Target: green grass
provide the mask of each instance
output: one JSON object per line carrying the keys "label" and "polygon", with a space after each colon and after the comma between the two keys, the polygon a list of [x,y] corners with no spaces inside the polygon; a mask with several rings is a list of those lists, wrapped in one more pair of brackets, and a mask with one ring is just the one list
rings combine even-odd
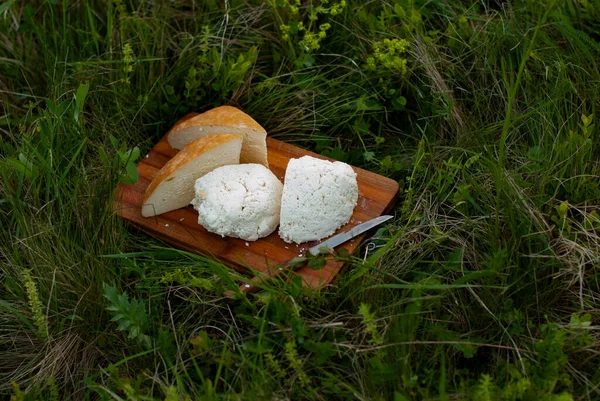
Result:
{"label": "green grass", "polygon": [[[576,0],[492,2],[391,0],[383,2],[339,1],[161,1],[151,2],[82,0],[77,2],[52,1],[6,2],[0,6],[0,371],[0,395],[16,400],[41,399],[189,400],[196,399],[590,400],[600,398],[599,269],[600,263],[600,138],[595,125],[600,97],[600,1]],[[109,207],[117,183],[136,179],[132,167],[186,111],[204,111],[219,104],[234,104],[249,113],[274,137],[398,180],[401,188],[393,222],[377,232],[370,248],[344,257],[351,265],[331,286],[320,291],[303,290],[297,280],[272,282],[257,296],[226,303],[221,294],[242,278],[213,260],[174,249],[127,226]],[[400,39],[410,44],[403,52]]]}

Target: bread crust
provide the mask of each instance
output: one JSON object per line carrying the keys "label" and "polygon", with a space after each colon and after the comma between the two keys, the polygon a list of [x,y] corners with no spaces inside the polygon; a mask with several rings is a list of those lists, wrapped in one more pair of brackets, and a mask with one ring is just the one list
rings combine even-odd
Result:
{"label": "bread crust", "polygon": [[199,115],[200,114],[195,112],[191,112],[186,114],[177,121],[171,128],[167,133],[167,138],[171,133],[172,132],[181,128],[180,125],[189,120]]}
{"label": "bread crust", "polygon": [[242,128],[246,127],[254,130],[264,132],[266,135],[266,130],[251,117],[242,111],[232,106],[221,106],[208,110],[202,114],[193,113],[189,113],[177,122],[168,133],[169,136],[176,131],[194,126],[232,126]]}
{"label": "bread crust", "polygon": [[146,189],[143,200],[142,205],[146,203],[148,199],[161,183],[174,172],[203,153],[236,139],[242,140],[244,138],[239,134],[217,134],[213,135],[208,135],[197,139],[189,143],[182,149],[160,169]]}

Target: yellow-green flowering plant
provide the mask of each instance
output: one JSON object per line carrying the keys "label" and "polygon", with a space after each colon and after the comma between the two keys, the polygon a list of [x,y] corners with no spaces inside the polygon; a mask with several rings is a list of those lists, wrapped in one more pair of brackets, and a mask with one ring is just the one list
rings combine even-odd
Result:
{"label": "yellow-green flowering plant", "polygon": [[312,2],[306,7],[301,7],[301,0],[270,0],[269,4],[273,10],[279,29],[282,41],[287,43],[290,51],[300,60],[306,59],[295,52],[306,55],[317,51],[322,47],[321,42],[327,37],[327,33],[332,27],[331,23],[322,21],[328,16],[333,17],[340,15],[347,6],[346,0],[342,0],[334,2],[330,0],[324,0]]}
{"label": "yellow-green flowering plant", "polygon": [[37,329],[36,333],[40,338],[45,339],[47,336],[47,318],[43,311],[43,304],[41,303],[37,286],[31,275],[31,271],[28,269],[24,269],[22,274],[23,274],[22,280],[24,285],[29,303],[30,309],[34,323]]}
{"label": "yellow-green flowering plant", "polygon": [[374,71],[381,68],[397,74],[404,75],[407,73],[407,60],[405,56],[409,46],[409,42],[405,39],[389,39],[388,38],[375,42],[372,47],[374,52],[366,59],[367,69]]}

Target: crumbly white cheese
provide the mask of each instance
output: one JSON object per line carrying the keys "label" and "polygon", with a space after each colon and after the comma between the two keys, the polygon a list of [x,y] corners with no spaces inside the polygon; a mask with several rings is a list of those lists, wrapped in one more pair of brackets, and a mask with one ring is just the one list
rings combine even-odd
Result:
{"label": "crumbly white cheese", "polygon": [[220,167],[198,179],[194,184],[195,196],[192,204],[199,214],[197,222],[209,231],[220,235],[240,238],[250,242],[271,234],[278,227],[282,189],[283,185],[270,170],[260,164],[241,164]]}
{"label": "crumbly white cheese", "polygon": [[355,171],[347,164],[340,162],[331,162],[307,156],[296,159],[290,159],[286,171],[282,196],[279,235],[284,241],[299,243],[321,239],[331,235],[350,220],[358,199],[358,188]]}

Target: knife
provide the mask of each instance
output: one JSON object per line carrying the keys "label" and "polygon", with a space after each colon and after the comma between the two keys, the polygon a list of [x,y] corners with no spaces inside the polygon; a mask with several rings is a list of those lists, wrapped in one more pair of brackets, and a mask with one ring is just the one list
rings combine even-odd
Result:
{"label": "knife", "polygon": [[[316,256],[320,253],[322,249],[326,249],[331,250],[337,246],[344,243],[353,238],[375,227],[394,217],[390,215],[383,215],[362,223],[347,231],[338,234],[308,249],[308,251],[311,255]],[[260,289],[259,284],[264,283],[282,273],[296,270],[305,265],[305,259],[299,257],[295,257],[275,266],[269,266],[266,271],[260,273],[249,281],[243,284],[239,287],[239,291],[246,294],[253,293]],[[236,293],[230,289],[224,293],[225,296],[231,297]]]}

